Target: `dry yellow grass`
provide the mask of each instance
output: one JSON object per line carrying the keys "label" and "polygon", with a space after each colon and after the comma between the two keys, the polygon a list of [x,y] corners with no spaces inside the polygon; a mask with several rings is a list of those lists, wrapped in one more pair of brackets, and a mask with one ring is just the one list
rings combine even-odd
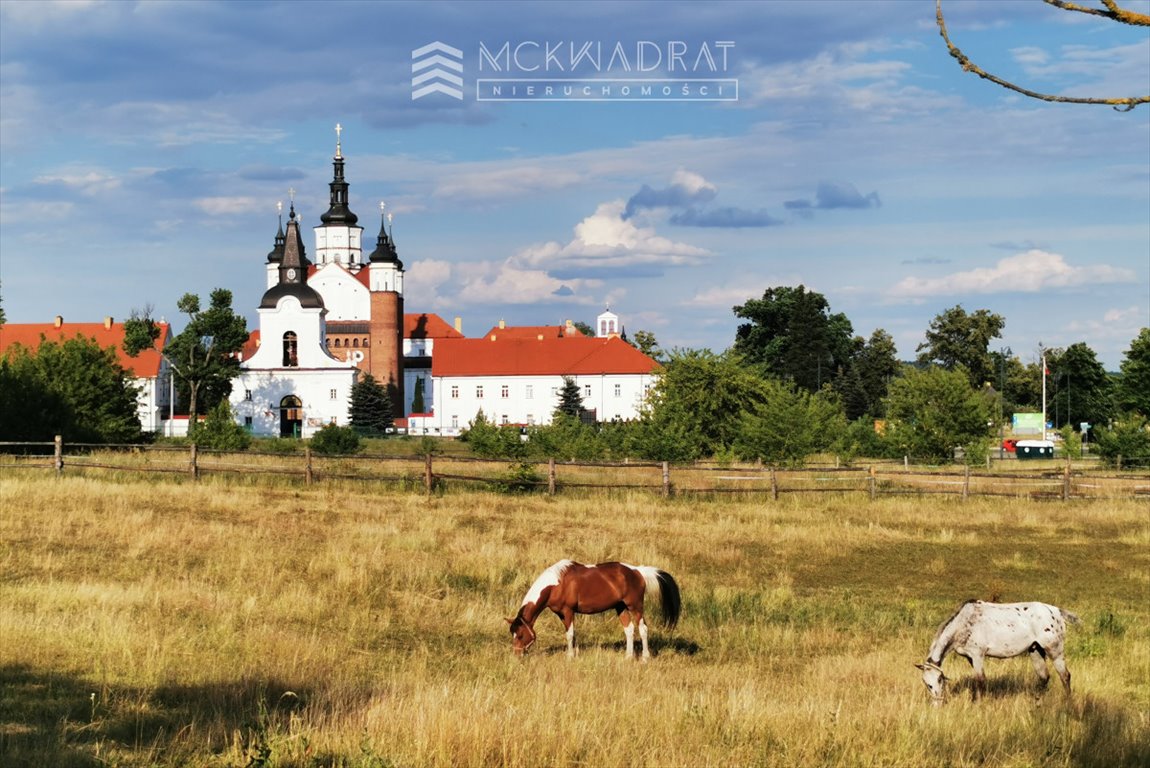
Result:
{"label": "dry yellow grass", "polygon": [[[854,496],[689,502],[660,500],[648,494],[587,498],[520,497],[475,493],[432,496],[335,488],[269,489],[222,481],[199,484],[119,484],[97,480],[1,477],[0,499],[0,764],[8,765],[268,766],[624,766],[1144,765],[1150,758],[1150,513],[1145,502],[1056,502],[898,498],[869,502]],[[505,622],[538,572],[560,557],[650,563],[672,572],[684,588],[684,619],[674,634],[652,626],[655,660],[645,665],[623,661],[621,633],[613,617],[580,617],[581,655],[569,662],[559,621],[541,617],[539,643],[523,661],[512,659]],[[988,699],[970,702],[958,660],[945,662],[959,689],[945,708],[932,709],[915,671],[939,623],[966,597],[1044,600],[1080,614],[1067,650],[1077,692],[1067,701],[1056,686],[1038,699],[1028,660],[991,662]]]}

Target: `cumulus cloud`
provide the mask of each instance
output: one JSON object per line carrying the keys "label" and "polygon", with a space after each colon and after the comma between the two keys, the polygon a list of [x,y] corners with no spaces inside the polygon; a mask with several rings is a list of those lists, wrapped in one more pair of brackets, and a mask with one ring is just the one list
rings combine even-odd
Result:
{"label": "cumulus cloud", "polygon": [[544,270],[552,276],[561,278],[576,275],[601,277],[609,274],[617,276],[660,275],[667,267],[700,265],[712,255],[707,250],[659,236],[652,227],[640,226],[635,219],[626,218],[626,203],[620,200],[600,204],[593,214],[583,219],[574,229],[574,238],[565,244],[554,241],[533,245],[521,250],[510,261],[518,268]]}
{"label": "cumulus cloud", "polygon": [[993,267],[983,267],[935,278],[906,277],[890,290],[891,297],[914,299],[935,296],[962,294],[1025,293],[1074,288],[1089,285],[1120,283],[1136,280],[1133,270],[1100,264],[1077,267],[1067,263],[1063,256],[1037,249],[1001,259]]}
{"label": "cumulus cloud", "polygon": [[458,312],[461,308],[488,305],[524,305],[563,299],[577,302],[593,300],[588,292],[601,286],[599,281],[591,279],[561,280],[549,275],[543,269],[523,268],[510,260],[455,263],[439,260],[430,259],[414,261],[409,271],[408,290],[411,303]]}

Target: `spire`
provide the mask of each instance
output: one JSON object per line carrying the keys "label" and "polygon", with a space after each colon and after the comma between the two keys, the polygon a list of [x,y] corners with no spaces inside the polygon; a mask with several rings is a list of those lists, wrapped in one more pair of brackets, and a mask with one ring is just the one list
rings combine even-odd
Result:
{"label": "spire", "polygon": [[279,274],[278,283],[266,291],[260,304],[261,308],[275,307],[281,298],[293,295],[303,307],[323,307],[322,298],[314,289],[307,285],[307,272],[310,262],[307,258],[295,213],[293,201],[285,234],[282,257],[279,264]]}
{"label": "spire", "polygon": [[398,269],[402,269],[402,262],[398,259],[397,250],[391,237],[390,226],[392,219],[392,214],[385,212],[386,203],[381,201],[380,205],[381,225],[376,248],[369,256],[369,263],[383,263],[390,262],[395,264]]}
{"label": "spire", "polygon": [[329,184],[330,190],[330,209],[320,217],[324,225],[342,225],[355,226],[359,218],[348,208],[348,184],[344,177],[344,159],[342,155],[341,140],[342,126],[337,123],[336,128],[337,138],[336,151],[333,161],[333,181]]}
{"label": "spire", "polygon": [[282,200],[277,203],[277,212],[279,223],[278,230],[274,242],[274,247],[268,254],[268,263],[278,263],[282,262],[284,254],[285,240],[282,218]]}

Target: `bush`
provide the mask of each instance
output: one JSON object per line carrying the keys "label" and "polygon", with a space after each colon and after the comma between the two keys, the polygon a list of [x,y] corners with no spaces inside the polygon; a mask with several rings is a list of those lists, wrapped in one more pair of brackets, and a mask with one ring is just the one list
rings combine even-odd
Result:
{"label": "bush", "polygon": [[235,421],[229,402],[225,399],[209,411],[204,420],[191,425],[190,439],[201,447],[213,450],[226,451],[244,451],[248,449],[252,439],[247,430]]}
{"label": "bush", "polygon": [[346,455],[358,452],[361,445],[361,438],[354,428],[328,424],[322,428],[311,438],[309,443],[312,450],[322,455]]}
{"label": "bush", "polygon": [[1099,456],[1110,466],[1126,465],[1147,466],[1150,462],[1150,423],[1143,417],[1135,415],[1114,422],[1110,428],[1100,428],[1096,430],[1096,449]]}

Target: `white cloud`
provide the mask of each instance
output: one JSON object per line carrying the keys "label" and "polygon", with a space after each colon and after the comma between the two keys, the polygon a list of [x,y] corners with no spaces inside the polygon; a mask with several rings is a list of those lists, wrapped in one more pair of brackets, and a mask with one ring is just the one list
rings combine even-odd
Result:
{"label": "white cloud", "polygon": [[906,277],[888,291],[891,297],[912,299],[959,294],[1030,293],[1101,284],[1121,283],[1136,280],[1133,270],[1101,264],[1078,267],[1068,264],[1062,255],[1035,249],[999,260],[993,267],[983,267],[935,278]]}
{"label": "white cloud", "polygon": [[559,270],[597,268],[620,269],[642,265],[655,266],[701,265],[711,254],[707,250],[659,236],[653,228],[640,226],[632,219],[623,219],[626,204],[622,199],[600,204],[594,214],[583,219],[574,229],[575,237],[565,245],[552,241],[527,247],[516,254],[512,260],[517,266],[554,271]]}

